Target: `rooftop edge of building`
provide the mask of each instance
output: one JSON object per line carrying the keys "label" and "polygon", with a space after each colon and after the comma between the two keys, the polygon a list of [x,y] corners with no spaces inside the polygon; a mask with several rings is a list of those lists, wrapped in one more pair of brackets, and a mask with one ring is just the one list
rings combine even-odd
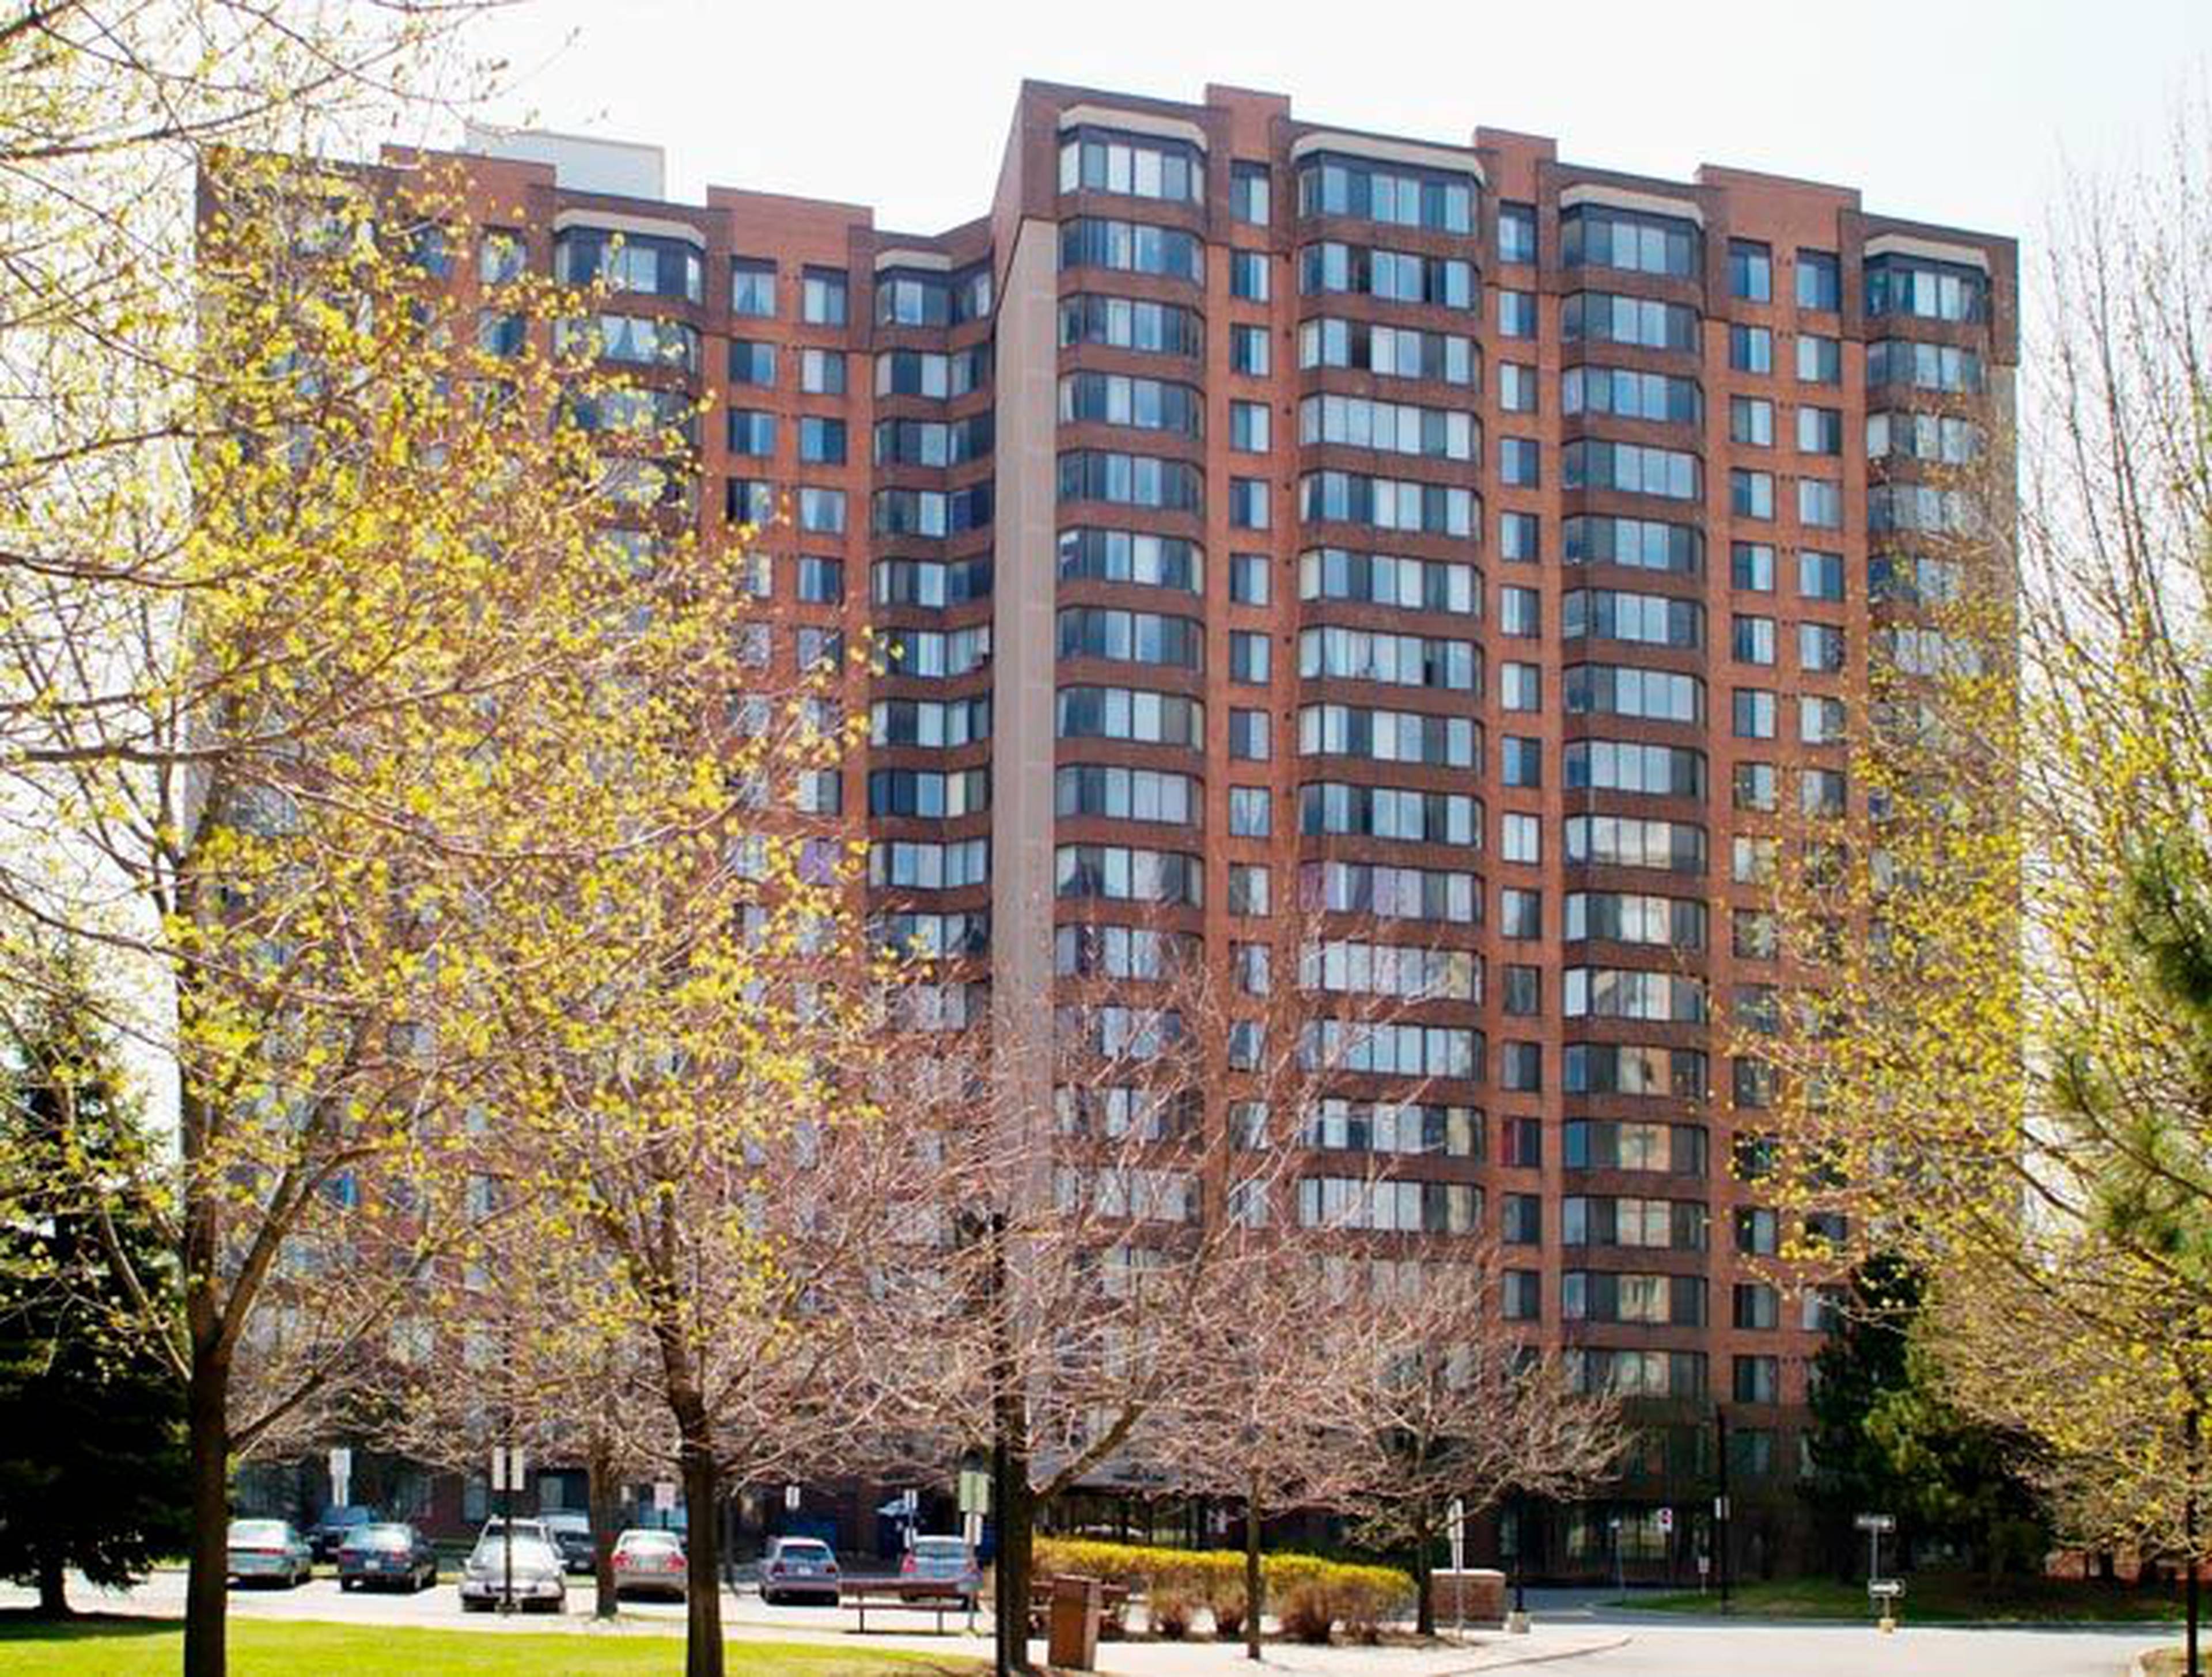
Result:
{"label": "rooftop edge of building", "polygon": [[[1390,134],[1300,117],[1291,95],[1229,83],[1205,83],[1200,102],[1024,76],[1019,82],[1013,118],[1018,127],[1024,106],[1121,107],[1138,114],[1189,120],[1238,112],[1281,121],[1301,134],[1327,133],[1467,155],[1472,162],[1485,155],[1514,155],[1581,179],[1660,193],[1728,193],[1731,189],[1791,193],[1826,198],[1887,231],[1976,242],[2008,253],[2017,252],[2017,237],[1955,224],[1887,215],[1865,208],[1861,189],[1836,182],[1738,165],[1703,162],[1684,178],[1626,171],[1560,158],[1557,137],[1531,131],[1479,124],[1459,139]],[[665,148],[638,141],[537,128],[508,128],[471,122],[451,155],[479,156],[550,169],[560,191],[668,205]],[[901,244],[928,244],[951,240],[990,216],[988,212],[935,233],[878,228],[872,206],[805,194],[708,183],[698,206],[802,209],[857,225]]]}

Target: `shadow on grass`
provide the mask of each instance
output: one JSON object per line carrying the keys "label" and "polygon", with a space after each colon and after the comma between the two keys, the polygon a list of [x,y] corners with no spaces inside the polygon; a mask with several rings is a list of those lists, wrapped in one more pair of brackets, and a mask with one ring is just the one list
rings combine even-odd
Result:
{"label": "shadow on grass", "polygon": [[0,1609],[0,1642],[76,1641],[100,1638],[155,1638],[176,1634],[181,1628],[182,1620],[134,1615],[81,1613],[60,1619],[42,1616],[32,1609]]}

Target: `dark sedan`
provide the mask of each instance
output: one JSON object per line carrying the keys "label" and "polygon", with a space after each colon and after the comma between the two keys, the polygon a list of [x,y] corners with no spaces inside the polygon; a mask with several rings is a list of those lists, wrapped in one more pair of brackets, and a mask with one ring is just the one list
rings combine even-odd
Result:
{"label": "dark sedan", "polygon": [[379,1522],[380,1516],[376,1510],[368,1505],[333,1505],[326,1507],[320,1519],[306,1534],[315,1559],[333,1560],[347,1540],[356,1531]]}
{"label": "dark sedan", "polygon": [[415,1592],[436,1585],[439,1559],[430,1540],[411,1524],[388,1522],[359,1527],[349,1534],[337,1552],[337,1570],[341,1589],[388,1589]]}
{"label": "dark sedan", "polygon": [[596,1552],[594,1538],[587,1516],[580,1513],[554,1512],[542,1517],[549,1535],[562,1555],[566,1571],[574,1575],[589,1575],[595,1571]]}

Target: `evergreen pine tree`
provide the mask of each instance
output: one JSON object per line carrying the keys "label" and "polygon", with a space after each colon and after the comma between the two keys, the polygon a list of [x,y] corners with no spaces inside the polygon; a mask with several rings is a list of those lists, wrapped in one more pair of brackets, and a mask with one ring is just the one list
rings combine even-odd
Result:
{"label": "evergreen pine tree", "polygon": [[148,1136],[79,969],[62,962],[48,991],[0,1000],[0,1576],[37,1587],[42,1613],[66,1614],[65,1572],[75,1568],[97,1586],[122,1586],[143,1573],[157,1556],[182,1546],[186,1509],[182,1388],[174,1372],[138,1334],[144,1307],[124,1295],[108,1254],[118,1246],[149,1285],[168,1276],[158,1210],[145,1189]]}

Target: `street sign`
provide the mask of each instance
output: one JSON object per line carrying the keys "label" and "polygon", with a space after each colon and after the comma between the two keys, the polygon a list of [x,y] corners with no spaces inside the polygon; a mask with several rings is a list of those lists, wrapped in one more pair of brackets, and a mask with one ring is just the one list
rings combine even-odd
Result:
{"label": "street sign", "polygon": [[981,1516],[990,1511],[990,1475],[988,1470],[978,1468],[963,1468],[958,1475],[958,1508],[963,1515]]}
{"label": "street sign", "polygon": [[1905,1592],[1905,1581],[1895,1579],[1884,1580],[1877,1579],[1869,1582],[1868,1588],[1869,1596],[1880,1600],[1892,1600],[1901,1597]]}
{"label": "street sign", "polygon": [[1862,1513],[1856,1516],[1855,1524],[1856,1529],[1870,1533],[1887,1534],[1894,1531],[1896,1524],[1895,1516],[1886,1513]]}
{"label": "street sign", "polygon": [[1448,1516],[1448,1529],[1451,1557],[1451,1565],[1455,1573],[1464,1572],[1465,1512],[1463,1498],[1454,1498],[1449,1504]]}
{"label": "street sign", "polygon": [[1696,1567],[1701,1580],[1710,1573],[1711,1564],[1711,1558],[1709,1552],[1700,1551],[1696,1557]]}
{"label": "street sign", "polygon": [[1674,1511],[1671,1506],[1662,1506],[1657,1511],[1657,1528],[1662,1534],[1671,1534],[1674,1527]]}
{"label": "street sign", "polygon": [[903,1516],[910,1522],[915,1519],[918,1512],[918,1491],[910,1487],[901,1494],[901,1504]]}
{"label": "street sign", "polygon": [[1730,1516],[1730,1498],[1727,1494],[1715,1496],[1713,1505],[1714,1518],[1718,1521],[1726,1521]]}
{"label": "street sign", "polygon": [[350,1502],[350,1473],[352,1463],[352,1450],[348,1447],[332,1447],[328,1453],[329,1476],[331,1483],[331,1501],[337,1506],[347,1506]]}
{"label": "street sign", "polygon": [[495,1492],[520,1492],[526,1488],[526,1456],[522,1446],[495,1447],[491,1453],[491,1489]]}
{"label": "street sign", "polygon": [[786,1484],[784,1499],[786,1510],[797,1513],[801,1504],[801,1487],[797,1482]]}
{"label": "street sign", "polygon": [[963,1540],[971,1552],[980,1548],[982,1537],[983,1516],[981,1512],[971,1511],[963,1516]]}
{"label": "street sign", "polygon": [[653,1507],[656,1513],[663,1515],[672,1514],[676,1507],[678,1486],[674,1481],[662,1480],[655,1482],[653,1488]]}

